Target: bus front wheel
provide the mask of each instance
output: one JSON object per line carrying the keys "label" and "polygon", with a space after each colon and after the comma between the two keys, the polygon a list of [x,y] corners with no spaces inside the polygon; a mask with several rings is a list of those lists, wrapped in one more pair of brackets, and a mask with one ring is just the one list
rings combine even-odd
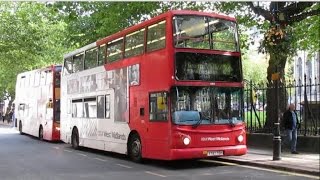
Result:
{"label": "bus front wheel", "polygon": [[79,136],[77,128],[74,128],[72,132],[71,143],[73,148],[75,149],[79,149]]}
{"label": "bus front wheel", "polygon": [[129,153],[128,154],[131,160],[133,160],[135,162],[141,162],[142,160],[142,146],[140,138],[137,134],[133,134],[135,135],[132,135],[129,141],[129,142],[128,146],[129,145],[128,149]]}

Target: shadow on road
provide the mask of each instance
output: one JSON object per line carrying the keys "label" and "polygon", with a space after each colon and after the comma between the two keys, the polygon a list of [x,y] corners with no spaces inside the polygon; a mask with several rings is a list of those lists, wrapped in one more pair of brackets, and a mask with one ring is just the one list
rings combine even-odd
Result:
{"label": "shadow on road", "polygon": [[[136,163],[136,164],[152,166],[163,169],[170,170],[179,170],[198,169],[211,167],[216,167],[229,166],[224,164],[218,163],[205,161],[201,161],[201,159],[178,160],[167,161],[165,160],[159,160],[145,159],[140,163]],[[99,155],[106,156],[110,158],[114,158],[116,159],[125,161],[129,163],[134,163],[125,155],[112,152],[108,152],[84,147],[82,147],[78,150],[91,153]],[[214,161],[214,158],[210,158],[213,159]]]}

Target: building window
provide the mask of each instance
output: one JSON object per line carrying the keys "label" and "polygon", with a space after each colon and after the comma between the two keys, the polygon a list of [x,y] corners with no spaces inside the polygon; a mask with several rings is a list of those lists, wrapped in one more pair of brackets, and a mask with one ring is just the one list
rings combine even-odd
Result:
{"label": "building window", "polygon": [[168,97],[166,92],[159,92],[155,93],[151,93],[149,99],[149,107],[150,121],[163,121],[167,120],[168,114],[168,106],[167,97]]}
{"label": "building window", "polygon": [[307,79],[314,77],[313,76],[313,74],[312,71],[313,73],[312,68],[312,61],[311,60],[307,60],[306,64],[307,70]]}

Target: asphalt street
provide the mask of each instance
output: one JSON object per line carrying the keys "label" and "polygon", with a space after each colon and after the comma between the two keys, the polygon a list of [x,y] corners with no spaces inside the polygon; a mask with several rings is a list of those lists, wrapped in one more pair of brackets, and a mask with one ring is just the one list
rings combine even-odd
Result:
{"label": "asphalt street", "polygon": [[3,180],[96,180],[126,180],[124,179],[137,180],[166,179],[171,180],[210,180],[217,179],[230,180],[241,179],[246,180],[257,179],[261,180],[268,179],[286,180],[317,179],[317,177],[280,171],[240,165],[225,162],[221,162],[214,159],[206,160],[173,161],[169,162],[165,161],[146,160],[141,164],[135,163],[128,160],[126,156],[122,155],[84,148],[80,150],[73,150],[70,145],[62,143],[53,143],[39,140],[33,137],[25,135],[20,135],[16,130],[6,127],[0,127],[0,179]]}

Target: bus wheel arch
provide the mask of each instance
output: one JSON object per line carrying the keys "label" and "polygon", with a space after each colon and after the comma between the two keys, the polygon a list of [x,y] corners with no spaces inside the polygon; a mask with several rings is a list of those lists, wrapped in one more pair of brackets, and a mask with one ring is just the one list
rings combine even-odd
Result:
{"label": "bus wheel arch", "polygon": [[39,137],[38,135],[39,139],[40,140],[42,141],[43,139],[43,128],[42,123],[39,127],[39,135],[38,133]]}
{"label": "bus wheel arch", "polygon": [[22,129],[22,121],[20,119],[19,124],[19,133],[22,134],[23,134]]}
{"label": "bus wheel arch", "polygon": [[129,135],[127,145],[127,149],[128,155],[131,160],[135,162],[142,162],[142,142],[138,132],[136,131],[132,131]]}
{"label": "bus wheel arch", "polygon": [[71,144],[74,149],[79,149],[79,134],[78,129],[75,125],[72,130],[71,140]]}

